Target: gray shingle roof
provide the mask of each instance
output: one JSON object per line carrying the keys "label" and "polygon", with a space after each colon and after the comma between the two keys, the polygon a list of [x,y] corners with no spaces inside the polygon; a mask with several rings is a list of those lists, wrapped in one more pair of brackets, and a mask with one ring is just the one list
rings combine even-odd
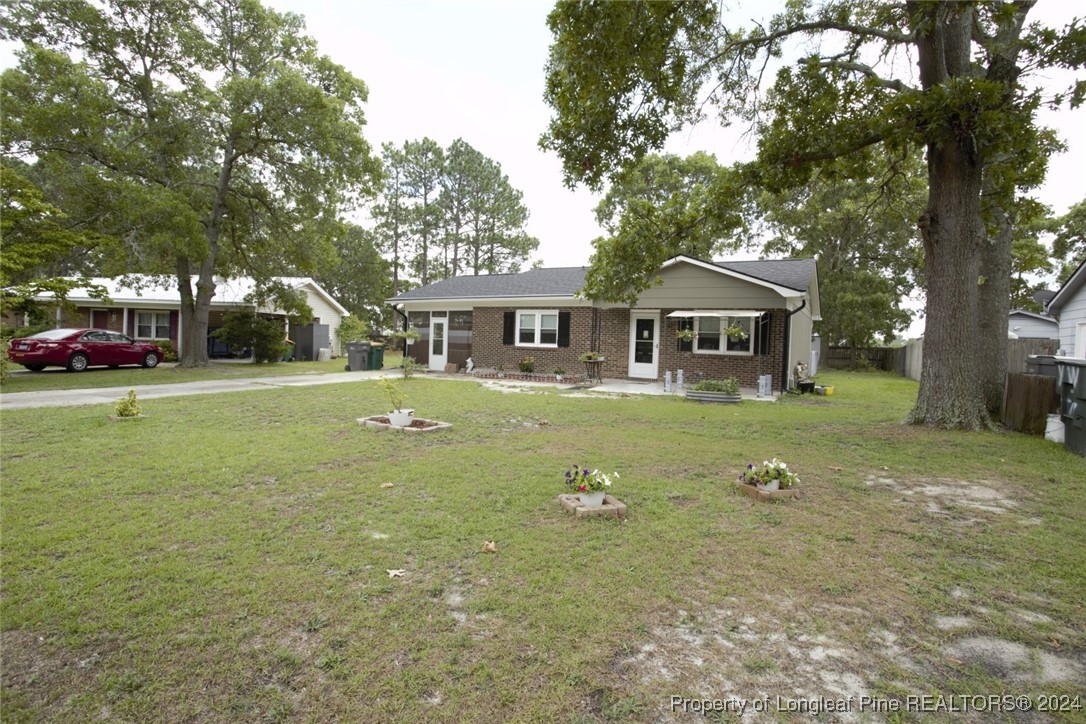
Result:
{"label": "gray shingle roof", "polygon": [[513,274],[474,275],[460,276],[437,282],[397,295],[391,302],[464,298],[571,297],[583,286],[586,267],[566,267],[546,269],[541,268]]}
{"label": "gray shingle roof", "polygon": [[[403,293],[388,301],[394,303],[424,300],[519,297],[572,297],[583,287],[586,267],[545,268],[534,269],[519,273],[454,277]],[[806,291],[814,273],[816,261],[812,259],[791,259],[785,260],[735,261],[718,261],[713,264],[748,277],[799,291]]]}
{"label": "gray shingle roof", "polygon": [[810,282],[815,272],[817,262],[813,259],[785,259],[781,260],[735,261],[720,261],[712,262],[716,265],[747,276],[798,291],[807,291]]}

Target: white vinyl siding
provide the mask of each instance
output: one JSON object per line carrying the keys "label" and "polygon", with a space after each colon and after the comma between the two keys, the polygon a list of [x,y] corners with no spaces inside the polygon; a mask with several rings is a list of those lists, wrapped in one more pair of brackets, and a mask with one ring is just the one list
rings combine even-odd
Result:
{"label": "white vinyl siding", "polygon": [[1077,290],[1062,306],[1058,311],[1059,321],[1059,333],[1061,354],[1069,356],[1076,356],[1077,347],[1080,342],[1078,335],[1086,332],[1079,327],[1080,323],[1086,323],[1086,284]]}

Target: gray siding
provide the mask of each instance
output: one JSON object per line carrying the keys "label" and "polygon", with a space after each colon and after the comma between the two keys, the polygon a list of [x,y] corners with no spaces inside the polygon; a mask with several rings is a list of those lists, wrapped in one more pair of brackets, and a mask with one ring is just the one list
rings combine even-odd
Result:
{"label": "gray siding", "polygon": [[791,319],[791,334],[789,346],[789,376],[797,363],[803,361],[810,369],[812,344],[813,322],[810,303],[805,308],[793,315]]}
{"label": "gray siding", "polygon": [[1055,339],[1059,337],[1059,329],[1058,324],[1055,320],[1047,321],[1019,314],[1013,314],[1009,317],[1008,326],[1008,332],[1014,334],[1019,338],[1038,338]]}
{"label": "gray siding", "polygon": [[[1076,355],[1076,331],[1080,323],[1086,323],[1086,286],[1083,286],[1063,305],[1059,312],[1059,336],[1061,353],[1070,356]],[[1086,341],[1079,342],[1079,346],[1086,345]],[[1086,335],[1086,330],[1081,333]]]}
{"label": "gray siding", "polygon": [[767,288],[721,273],[687,264],[679,264],[662,270],[663,285],[652,287],[641,294],[636,306],[645,309],[659,308],[680,309],[762,309],[783,308],[784,300],[779,294]]}

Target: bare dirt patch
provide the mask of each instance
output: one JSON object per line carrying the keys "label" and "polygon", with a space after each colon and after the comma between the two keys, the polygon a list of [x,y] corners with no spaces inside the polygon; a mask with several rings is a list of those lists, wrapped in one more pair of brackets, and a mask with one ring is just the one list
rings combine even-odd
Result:
{"label": "bare dirt patch", "polygon": [[992,637],[970,637],[956,642],[943,649],[947,656],[964,663],[978,666],[990,674],[1008,682],[1042,684],[1065,682],[1086,683],[1086,666],[1072,659],[1028,647],[1022,644]]}
{"label": "bare dirt patch", "polygon": [[[996,516],[1019,514],[1021,506],[1004,484],[989,480],[972,482],[946,478],[929,478],[909,479],[870,475],[864,481],[868,487],[897,494],[899,503],[917,504],[933,516],[959,524],[969,525],[981,522],[982,518],[970,517],[985,514]],[[1042,522],[1034,518],[1025,518],[1019,521],[1026,525],[1036,525]]]}

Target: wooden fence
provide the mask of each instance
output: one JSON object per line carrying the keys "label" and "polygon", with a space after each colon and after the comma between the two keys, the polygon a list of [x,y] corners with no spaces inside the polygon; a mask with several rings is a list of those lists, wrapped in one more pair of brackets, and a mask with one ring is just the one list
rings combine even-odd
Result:
{"label": "wooden fence", "polygon": [[1008,373],[1001,413],[1001,422],[1011,430],[1037,435],[1044,435],[1047,423],[1047,415],[1058,412],[1059,408],[1059,396],[1055,377],[1020,373]]}
{"label": "wooden fence", "polygon": [[[1054,355],[1058,349],[1059,340],[1047,339],[1008,339],[1007,348],[1007,373],[1026,373],[1027,358],[1032,355]],[[923,339],[918,339],[904,346],[892,350],[893,359],[889,368],[897,373],[915,380],[920,380],[923,356]]]}
{"label": "wooden fence", "polygon": [[838,369],[876,369],[889,371],[893,369],[893,349],[888,347],[863,347],[829,346],[818,364],[823,367]]}

